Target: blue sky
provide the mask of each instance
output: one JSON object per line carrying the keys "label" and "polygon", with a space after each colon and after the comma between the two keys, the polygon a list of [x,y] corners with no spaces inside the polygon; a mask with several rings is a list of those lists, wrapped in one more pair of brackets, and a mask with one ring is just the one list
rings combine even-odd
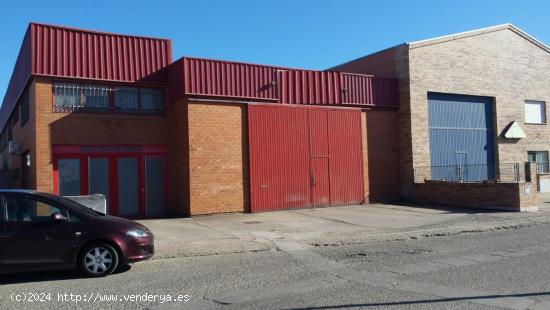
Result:
{"label": "blue sky", "polygon": [[403,42],[412,41],[510,22],[542,41],[550,45],[550,1],[465,0],[457,1],[311,0],[245,1],[234,0],[156,1],[105,1],[101,0],[71,1],[27,1],[4,1],[0,15],[0,26],[3,43],[0,52],[0,94],[4,95],[28,22],[32,21],[112,32],[172,38],[174,60],[182,56],[193,56],[251,62],[312,69],[323,69]]}

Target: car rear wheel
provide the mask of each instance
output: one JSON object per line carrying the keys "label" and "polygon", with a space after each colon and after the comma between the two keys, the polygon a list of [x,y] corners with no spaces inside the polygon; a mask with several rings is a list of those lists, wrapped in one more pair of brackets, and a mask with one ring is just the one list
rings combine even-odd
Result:
{"label": "car rear wheel", "polygon": [[85,247],[81,252],[79,259],[79,269],[88,276],[99,277],[105,276],[110,274],[117,268],[119,261],[118,253],[112,246],[106,243],[94,243]]}

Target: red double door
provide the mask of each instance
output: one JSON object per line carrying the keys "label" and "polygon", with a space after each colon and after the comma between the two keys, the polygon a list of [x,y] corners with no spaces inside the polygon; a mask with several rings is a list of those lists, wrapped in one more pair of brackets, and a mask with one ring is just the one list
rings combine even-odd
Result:
{"label": "red double door", "polygon": [[364,200],[362,143],[360,110],[354,109],[286,106],[274,105],[251,105],[248,110],[251,205],[251,212],[309,207],[314,206],[355,204],[360,203]]}
{"label": "red double door", "polygon": [[166,214],[167,183],[166,178],[166,153],[164,147],[132,147],[64,146],[57,145],[53,147],[54,153],[54,192],[64,196],[72,196],[94,194],[103,194],[107,199],[107,208],[109,214],[131,217],[148,217],[162,216]]}

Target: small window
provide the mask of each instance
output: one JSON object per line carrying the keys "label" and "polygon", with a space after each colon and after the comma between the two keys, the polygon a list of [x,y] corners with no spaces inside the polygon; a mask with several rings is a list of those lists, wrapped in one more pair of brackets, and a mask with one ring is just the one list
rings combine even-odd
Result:
{"label": "small window", "polygon": [[550,173],[549,161],[548,152],[546,151],[528,151],[528,161],[536,163],[536,167],[537,173],[543,174]]}
{"label": "small window", "polygon": [[21,116],[20,114],[21,124],[21,128],[24,126],[29,119],[30,115],[29,106],[30,105],[29,100],[28,92],[26,92],[23,96],[20,105],[21,106],[20,110]]}
{"label": "small window", "polygon": [[70,159],[60,159],[57,161],[58,165],[58,191],[60,195],[65,196],[73,196],[80,195],[80,159],[76,158],[74,159]]}
{"label": "small window", "polygon": [[525,123],[538,124],[546,124],[546,119],[545,102],[541,101],[534,101],[526,100],[524,109],[525,115]]}
{"label": "small window", "polygon": [[19,104],[17,104],[12,113],[12,125],[16,126],[15,125],[19,120],[19,113],[20,108]]}
{"label": "small window", "polygon": [[142,88],[144,89],[140,89],[140,110],[142,113],[149,114],[162,113],[164,108],[164,93],[162,89]]}
{"label": "small window", "polygon": [[138,101],[138,89],[134,87],[117,87],[114,91],[114,97],[115,103],[114,101],[115,110],[117,111],[133,113],[137,113],[139,108]]}
{"label": "small window", "polygon": [[77,84],[69,83],[56,83],[53,85],[54,105],[54,110],[57,112],[67,112],[84,110],[89,111],[105,111],[109,109],[109,98],[110,90],[107,86],[95,85],[86,85],[82,86]]}
{"label": "small window", "polygon": [[91,110],[92,111],[97,110],[101,111],[102,110],[109,110],[109,94],[110,88],[103,86],[89,85],[85,85],[82,89],[82,100],[81,107],[87,110]]}
{"label": "small window", "polygon": [[6,213],[8,222],[48,222],[53,221],[52,214],[56,213],[60,213],[67,217],[66,211],[60,208],[34,199],[23,197],[6,197],[5,201]]}

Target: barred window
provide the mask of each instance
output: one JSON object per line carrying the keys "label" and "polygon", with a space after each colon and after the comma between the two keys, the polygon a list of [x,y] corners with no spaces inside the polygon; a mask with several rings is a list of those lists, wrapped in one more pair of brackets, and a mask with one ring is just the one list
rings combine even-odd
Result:
{"label": "barred window", "polygon": [[110,89],[104,86],[88,85],[83,86],[82,106],[86,109],[91,110],[109,110],[109,93]]}
{"label": "barred window", "polygon": [[99,85],[82,85],[71,83],[54,83],[54,105],[55,111],[70,111],[83,110],[94,111],[109,110],[109,94],[110,90],[108,87]]}
{"label": "barred window", "polygon": [[138,89],[134,87],[118,87],[114,89],[114,98],[115,102],[114,103],[116,111],[131,112],[138,112],[139,107],[138,102]]}
{"label": "barred window", "polygon": [[55,111],[72,111],[81,107],[82,107],[81,98],[81,89],[80,85],[67,83],[57,83],[53,85],[54,91],[54,105]]}
{"label": "barred window", "polygon": [[141,88],[140,91],[140,108],[141,112],[146,113],[156,113],[163,112],[164,106],[164,94],[161,89],[145,88]]}
{"label": "barred window", "polygon": [[53,87],[54,101],[54,111],[59,112],[88,111],[109,111],[127,113],[158,114],[164,112],[164,93],[163,89],[157,88],[143,88],[122,86],[113,88],[107,86],[90,84],[82,85],[74,83],[54,83]]}

